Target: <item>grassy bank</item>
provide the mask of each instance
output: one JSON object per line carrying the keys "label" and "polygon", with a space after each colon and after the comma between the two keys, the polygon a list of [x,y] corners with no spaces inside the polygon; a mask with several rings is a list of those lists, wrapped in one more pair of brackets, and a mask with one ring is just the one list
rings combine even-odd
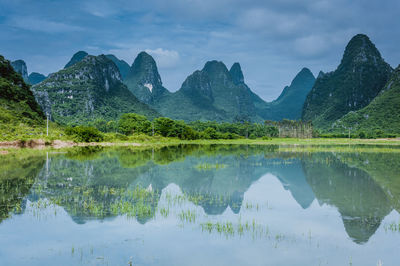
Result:
{"label": "grassy bank", "polygon": [[349,146],[353,145],[370,146],[381,146],[400,147],[400,139],[363,139],[317,138],[309,139],[287,138],[256,139],[210,140],[183,140],[176,138],[170,138],[166,137],[141,135],[125,137],[123,140],[110,134],[106,134],[103,142],[77,142],[65,136],[61,139],[45,138],[24,140],[22,141],[0,141],[0,151],[9,148],[18,148],[22,147],[31,148],[66,148],[76,146],[135,146],[144,148],[147,147],[160,147],[170,145],[182,145],[186,144],[209,145],[221,144],[222,145],[278,145],[290,149],[296,147],[297,150],[301,147],[308,149],[321,149],[325,150],[330,147],[339,146]]}

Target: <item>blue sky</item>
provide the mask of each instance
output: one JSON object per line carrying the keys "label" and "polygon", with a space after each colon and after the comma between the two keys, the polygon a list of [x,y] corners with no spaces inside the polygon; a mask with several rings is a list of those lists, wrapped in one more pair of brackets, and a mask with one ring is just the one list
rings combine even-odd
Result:
{"label": "blue sky", "polygon": [[123,0],[64,0],[0,0],[0,54],[11,60],[22,59],[27,62],[28,72],[38,72],[46,74],[57,71],[62,68],[76,51],[84,50],[93,55],[112,53],[131,64],[138,53],[145,50],[154,56],[158,64],[164,86],[172,91],[179,89],[185,78],[197,69],[201,69],[207,60],[221,60],[229,67],[235,62],[241,63],[247,85],[266,100],[274,100],[302,67],[309,67],[316,76],[320,70],[327,71],[334,70],[339,63],[345,46],[351,37],[358,33],[366,33],[381,52],[385,60],[395,68],[400,62],[399,44],[400,40],[400,0],[338,0],[334,1],[322,0],[162,0],[133,1]]}

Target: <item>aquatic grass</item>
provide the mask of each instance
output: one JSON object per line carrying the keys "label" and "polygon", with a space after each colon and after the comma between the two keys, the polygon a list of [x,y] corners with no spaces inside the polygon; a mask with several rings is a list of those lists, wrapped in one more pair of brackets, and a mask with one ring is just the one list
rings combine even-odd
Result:
{"label": "aquatic grass", "polygon": [[[241,216],[236,224],[230,221],[220,222],[221,221],[214,222],[208,221],[200,223],[201,230],[210,233],[210,234],[214,232],[224,235],[226,237],[232,237],[236,235],[242,236],[246,233],[251,235],[253,239],[265,237],[269,238],[270,234],[269,227],[266,225],[258,224],[255,220],[249,221],[242,223]],[[278,234],[277,240],[282,240],[284,235]]]}
{"label": "aquatic grass", "polygon": [[384,227],[385,232],[390,232],[388,231],[393,232],[400,233],[400,221],[398,222],[393,222],[385,224]]}
{"label": "aquatic grass", "polygon": [[216,170],[226,168],[227,166],[226,164],[214,163],[215,164],[207,163],[202,163],[198,164],[194,167],[198,170],[204,170],[202,171],[209,170]]}
{"label": "aquatic grass", "polygon": [[194,223],[196,220],[196,211],[188,210],[184,211],[183,209],[178,215],[179,218],[181,222],[185,222]]}
{"label": "aquatic grass", "polygon": [[165,208],[164,206],[163,208],[161,208],[159,212],[160,212],[160,213],[163,218],[167,218],[168,217],[170,212],[169,207]]}

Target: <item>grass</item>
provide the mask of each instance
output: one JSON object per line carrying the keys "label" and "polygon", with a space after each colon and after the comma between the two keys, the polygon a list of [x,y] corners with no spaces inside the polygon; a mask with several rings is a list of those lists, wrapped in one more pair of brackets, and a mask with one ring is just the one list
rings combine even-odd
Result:
{"label": "grass", "polygon": [[[303,139],[295,138],[245,139],[230,139],[207,140],[203,139],[199,140],[181,140],[177,138],[164,137],[160,136],[149,136],[144,134],[140,134],[127,136],[117,133],[103,133],[104,137],[103,142],[108,143],[118,144],[139,143],[143,145],[150,145],[155,146],[166,145],[189,144],[234,144],[269,145],[346,145],[350,144],[383,145],[396,145],[400,146],[400,138],[394,139],[360,139],[338,138],[323,138]],[[0,125],[0,141],[20,141],[25,142],[31,140],[37,140],[41,139],[50,144],[53,140],[71,141],[75,141],[74,136],[68,136],[64,131],[65,128],[50,121],[49,128],[49,136],[46,135],[46,125],[41,125],[34,127],[23,124],[13,125]]]}
{"label": "grass", "polygon": [[201,170],[214,170],[214,169],[216,170],[225,168],[228,166],[225,164],[221,164],[217,163],[213,164],[207,163],[201,163],[203,164],[199,164],[195,166],[196,169]]}

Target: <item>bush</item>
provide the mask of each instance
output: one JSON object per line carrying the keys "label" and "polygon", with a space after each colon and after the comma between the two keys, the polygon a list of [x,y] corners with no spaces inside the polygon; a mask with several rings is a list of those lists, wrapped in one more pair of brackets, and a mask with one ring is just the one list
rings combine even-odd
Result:
{"label": "bush", "polygon": [[366,137],[366,133],[362,131],[360,133],[359,131],[359,135],[358,133],[360,139],[365,139]]}
{"label": "bush", "polygon": [[75,141],[80,142],[100,142],[104,140],[104,137],[102,133],[97,129],[93,127],[79,126],[75,127],[68,127],[65,131],[65,133],[69,136],[73,137]]}
{"label": "bush", "polygon": [[383,130],[379,129],[378,129],[374,131],[374,133],[377,138],[381,138],[385,137],[385,134]]}
{"label": "bush", "polygon": [[148,135],[151,131],[151,123],[145,116],[132,113],[125,113],[127,114],[123,114],[118,122],[118,131],[126,135],[139,134],[143,133]]}
{"label": "bush", "polygon": [[251,135],[250,133],[249,139],[256,139],[257,138],[256,134],[252,133]]}
{"label": "bush", "polygon": [[116,141],[114,140],[127,141],[128,139],[128,137],[126,135],[118,133],[106,133],[104,137],[104,141]]}
{"label": "bush", "polygon": [[209,127],[205,129],[203,133],[205,138],[208,139],[217,139],[221,138],[220,134],[216,131],[217,130],[211,127]]}

